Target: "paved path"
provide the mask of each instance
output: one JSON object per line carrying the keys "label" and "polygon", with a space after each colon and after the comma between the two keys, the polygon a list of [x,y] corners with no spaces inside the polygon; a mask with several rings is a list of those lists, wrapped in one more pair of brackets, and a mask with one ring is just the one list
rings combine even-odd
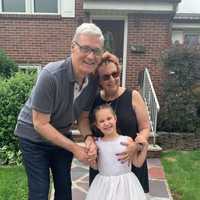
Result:
{"label": "paved path", "polygon": [[[166,181],[162,165],[161,164],[160,159],[148,159],[148,169],[149,173],[150,189],[150,197],[152,197],[148,199],[155,200],[172,200],[171,194],[168,187],[167,181]],[[72,188],[73,192],[73,200],[84,200],[88,189],[88,167],[83,165],[79,161],[75,160],[73,160],[72,171],[72,176],[73,184]]]}

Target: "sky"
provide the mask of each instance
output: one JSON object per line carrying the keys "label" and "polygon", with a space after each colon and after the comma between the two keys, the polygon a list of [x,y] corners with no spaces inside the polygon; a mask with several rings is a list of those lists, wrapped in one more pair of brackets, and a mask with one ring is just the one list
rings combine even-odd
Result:
{"label": "sky", "polygon": [[178,11],[178,13],[199,13],[200,15],[200,0],[182,0],[180,4],[179,2]]}

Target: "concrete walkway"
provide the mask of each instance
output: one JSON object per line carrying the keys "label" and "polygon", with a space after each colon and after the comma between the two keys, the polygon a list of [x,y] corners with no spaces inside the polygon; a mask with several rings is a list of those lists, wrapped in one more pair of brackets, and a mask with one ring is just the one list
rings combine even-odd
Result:
{"label": "concrete walkway", "polygon": [[[164,173],[163,168],[161,164],[160,159],[148,159],[148,169],[149,173],[150,189],[149,199],[154,200],[172,200],[172,198]],[[73,160],[72,171],[73,188],[72,186],[73,194],[73,200],[84,200],[88,189],[88,167],[83,165],[79,161],[75,160]]]}

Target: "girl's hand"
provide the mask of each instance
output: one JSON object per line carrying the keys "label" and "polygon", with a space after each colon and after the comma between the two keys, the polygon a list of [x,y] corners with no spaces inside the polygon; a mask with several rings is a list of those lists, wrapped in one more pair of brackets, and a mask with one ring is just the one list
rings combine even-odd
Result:
{"label": "girl's hand", "polygon": [[94,137],[88,136],[85,141],[85,145],[88,150],[87,155],[88,153],[88,161],[91,162],[95,160],[96,160],[97,156],[97,147],[95,142],[93,138]]}
{"label": "girl's hand", "polygon": [[137,144],[137,148],[139,152],[140,151],[145,147],[148,147],[148,142],[146,138],[140,134],[137,134],[137,138],[136,136],[135,140]]}
{"label": "girl's hand", "polygon": [[90,165],[90,167],[97,170],[98,169],[97,164],[97,160],[92,160],[94,161],[91,161],[89,165]]}
{"label": "girl's hand", "polygon": [[137,134],[137,137],[135,138],[135,142],[141,144],[145,144],[143,145],[148,144],[148,142],[146,138],[141,134]]}

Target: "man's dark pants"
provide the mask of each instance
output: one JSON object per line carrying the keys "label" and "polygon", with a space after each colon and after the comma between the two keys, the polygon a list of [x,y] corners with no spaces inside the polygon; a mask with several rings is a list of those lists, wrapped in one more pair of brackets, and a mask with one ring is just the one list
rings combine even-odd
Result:
{"label": "man's dark pants", "polygon": [[27,175],[28,179],[29,196],[29,200],[48,200],[50,180],[50,168],[52,173],[55,191],[55,200],[72,200],[71,185],[71,174],[70,174],[73,155],[72,153],[56,146],[50,145],[46,143],[36,143],[26,139],[19,138],[20,148],[22,152],[23,160]]}

